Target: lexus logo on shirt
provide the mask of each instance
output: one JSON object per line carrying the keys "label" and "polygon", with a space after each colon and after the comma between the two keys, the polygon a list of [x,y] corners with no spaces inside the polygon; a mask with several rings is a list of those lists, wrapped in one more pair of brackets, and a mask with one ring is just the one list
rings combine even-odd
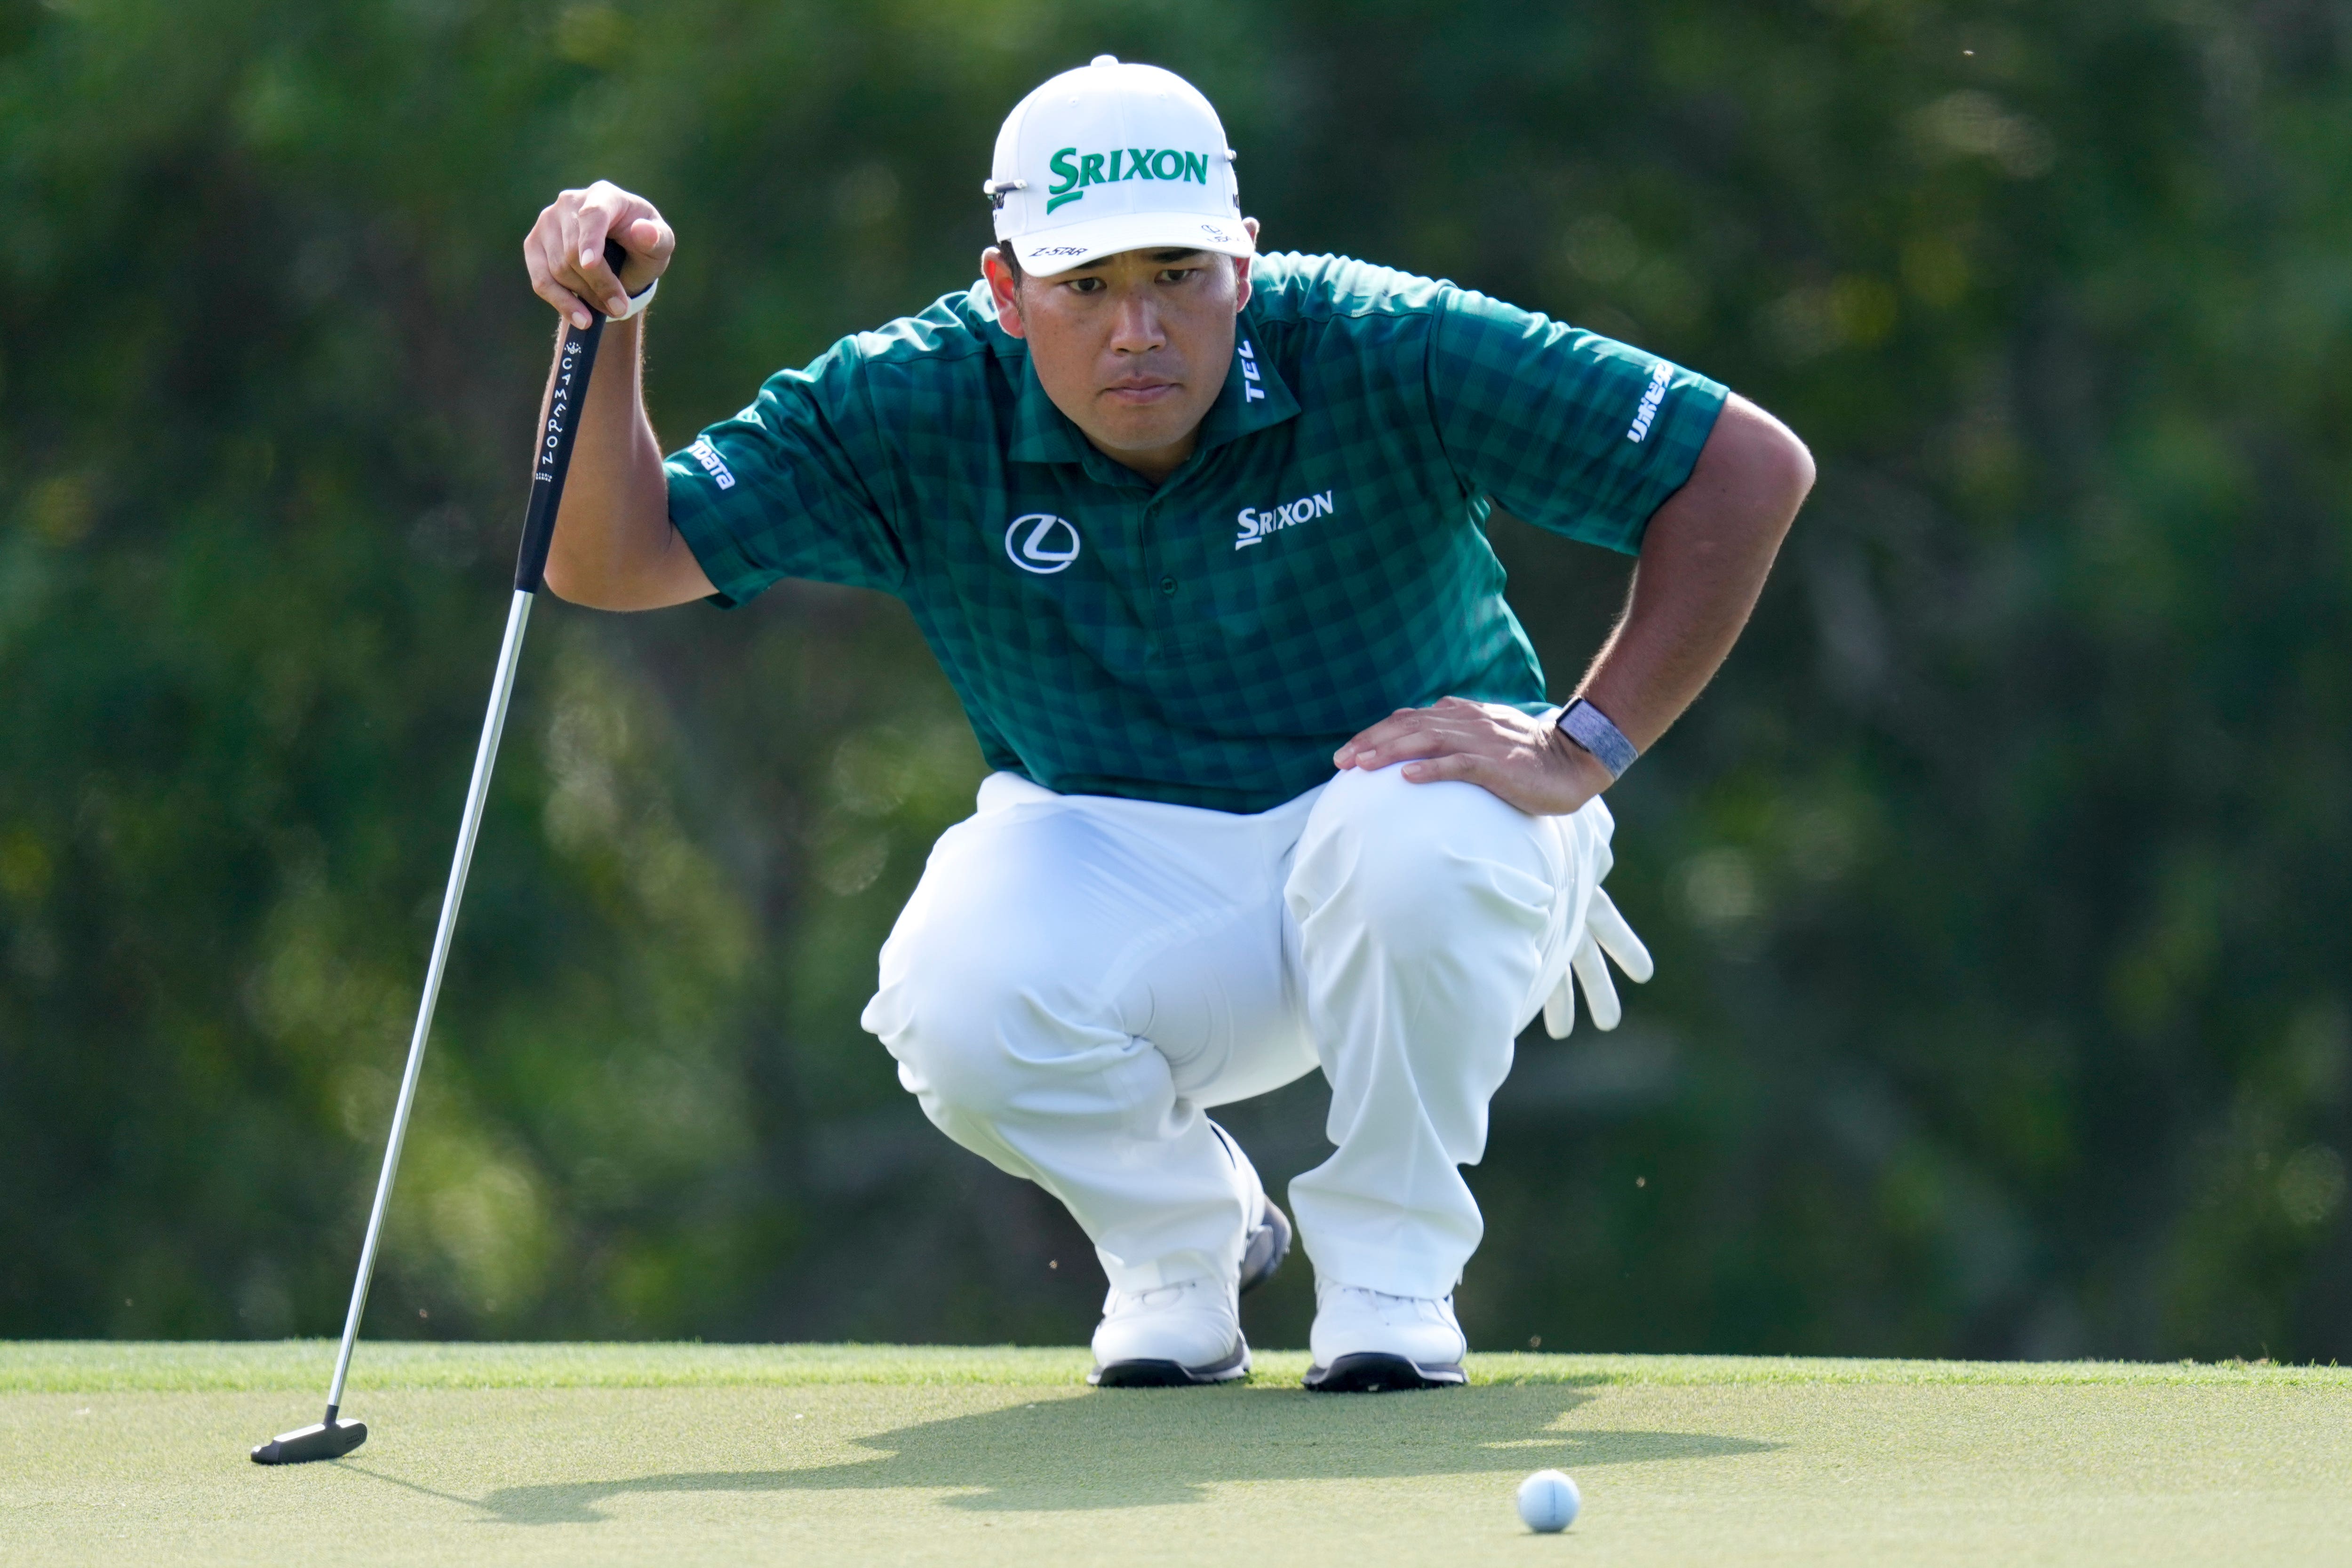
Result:
{"label": "lexus logo on shirt", "polygon": [[1005,536],[1005,552],[1015,566],[1034,574],[1045,575],[1059,572],[1071,564],[1080,554],[1080,539],[1074,524],[1057,516],[1035,512],[1014,518]]}

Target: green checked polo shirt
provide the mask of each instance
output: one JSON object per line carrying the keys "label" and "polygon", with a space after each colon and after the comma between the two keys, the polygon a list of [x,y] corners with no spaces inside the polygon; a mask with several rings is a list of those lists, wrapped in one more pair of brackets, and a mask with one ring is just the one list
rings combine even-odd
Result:
{"label": "green checked polo shirt", "polygon": [[985,285],[835,346],[806,369],[776,373],[750,405],[667,461],[670,515],[728,606],[788,576],[878,589],[906,601],[968,712],[988,763],[1052,789],[1247,812],[1267,810],[1329,779],[1337,746],[1388,712],[1454,695],[1540,710],[1545,684],[1481,527],[1495,504],[1556,534],[1636,552],[1648,517],[1687,478],[1726,395],[1721,386],[1633,349],[1453,286],[1339,257],[1261,256],[1227,378],[1187,463],[1157,486],[1097,451],[1041,389],[1024,344],[1000,329]]}

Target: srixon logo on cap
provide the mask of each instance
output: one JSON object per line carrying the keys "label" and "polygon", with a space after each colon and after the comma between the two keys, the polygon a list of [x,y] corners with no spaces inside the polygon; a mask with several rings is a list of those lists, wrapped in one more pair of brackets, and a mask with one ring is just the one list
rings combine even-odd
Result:
{"label": "srixon logo on cap", "polygon": [[1047,162],[1058,181],[1047,189],[1047,213],[1083,197],[1087,186],[1139,179],[1185,182],[1208,185],[1209,155],[1170,149],[1114,148],[1107,152],[1082,152],[1075,146],[1058,150]]}

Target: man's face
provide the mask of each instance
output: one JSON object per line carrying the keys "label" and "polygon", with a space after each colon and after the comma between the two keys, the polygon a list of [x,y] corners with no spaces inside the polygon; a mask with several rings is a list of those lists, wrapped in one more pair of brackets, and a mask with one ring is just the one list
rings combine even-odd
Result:
{"label": "man's face", "polygon": [[1248,260],[1181,248],[1129,251],[1046,277],[1024,277],[1017,288],[1001,254],[992,247],[982,258],[1006,331],[1026,341],[1042,386],[1055,405],[1103,452],[1154,481],[1166,477],[1192,454],[1199,424],[1223,386],[1234,350],[1235,316],[1249,299]]}

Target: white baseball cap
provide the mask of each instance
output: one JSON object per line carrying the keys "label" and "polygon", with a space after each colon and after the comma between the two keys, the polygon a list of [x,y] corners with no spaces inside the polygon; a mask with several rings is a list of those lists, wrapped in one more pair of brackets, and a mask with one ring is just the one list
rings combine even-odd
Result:
{"label": "white baseball cap", "polygon": [[995,234],[1028,273],[1048,277],[1112,254],[1140,248],[1186,247],[1244,257],[1255,248],[1243,225],[1231,150],[1214,109],[1194,87],[1169,70],[1103,56],[1045,81],[1013,110],[999,132],[985,192],[995,204]]}

